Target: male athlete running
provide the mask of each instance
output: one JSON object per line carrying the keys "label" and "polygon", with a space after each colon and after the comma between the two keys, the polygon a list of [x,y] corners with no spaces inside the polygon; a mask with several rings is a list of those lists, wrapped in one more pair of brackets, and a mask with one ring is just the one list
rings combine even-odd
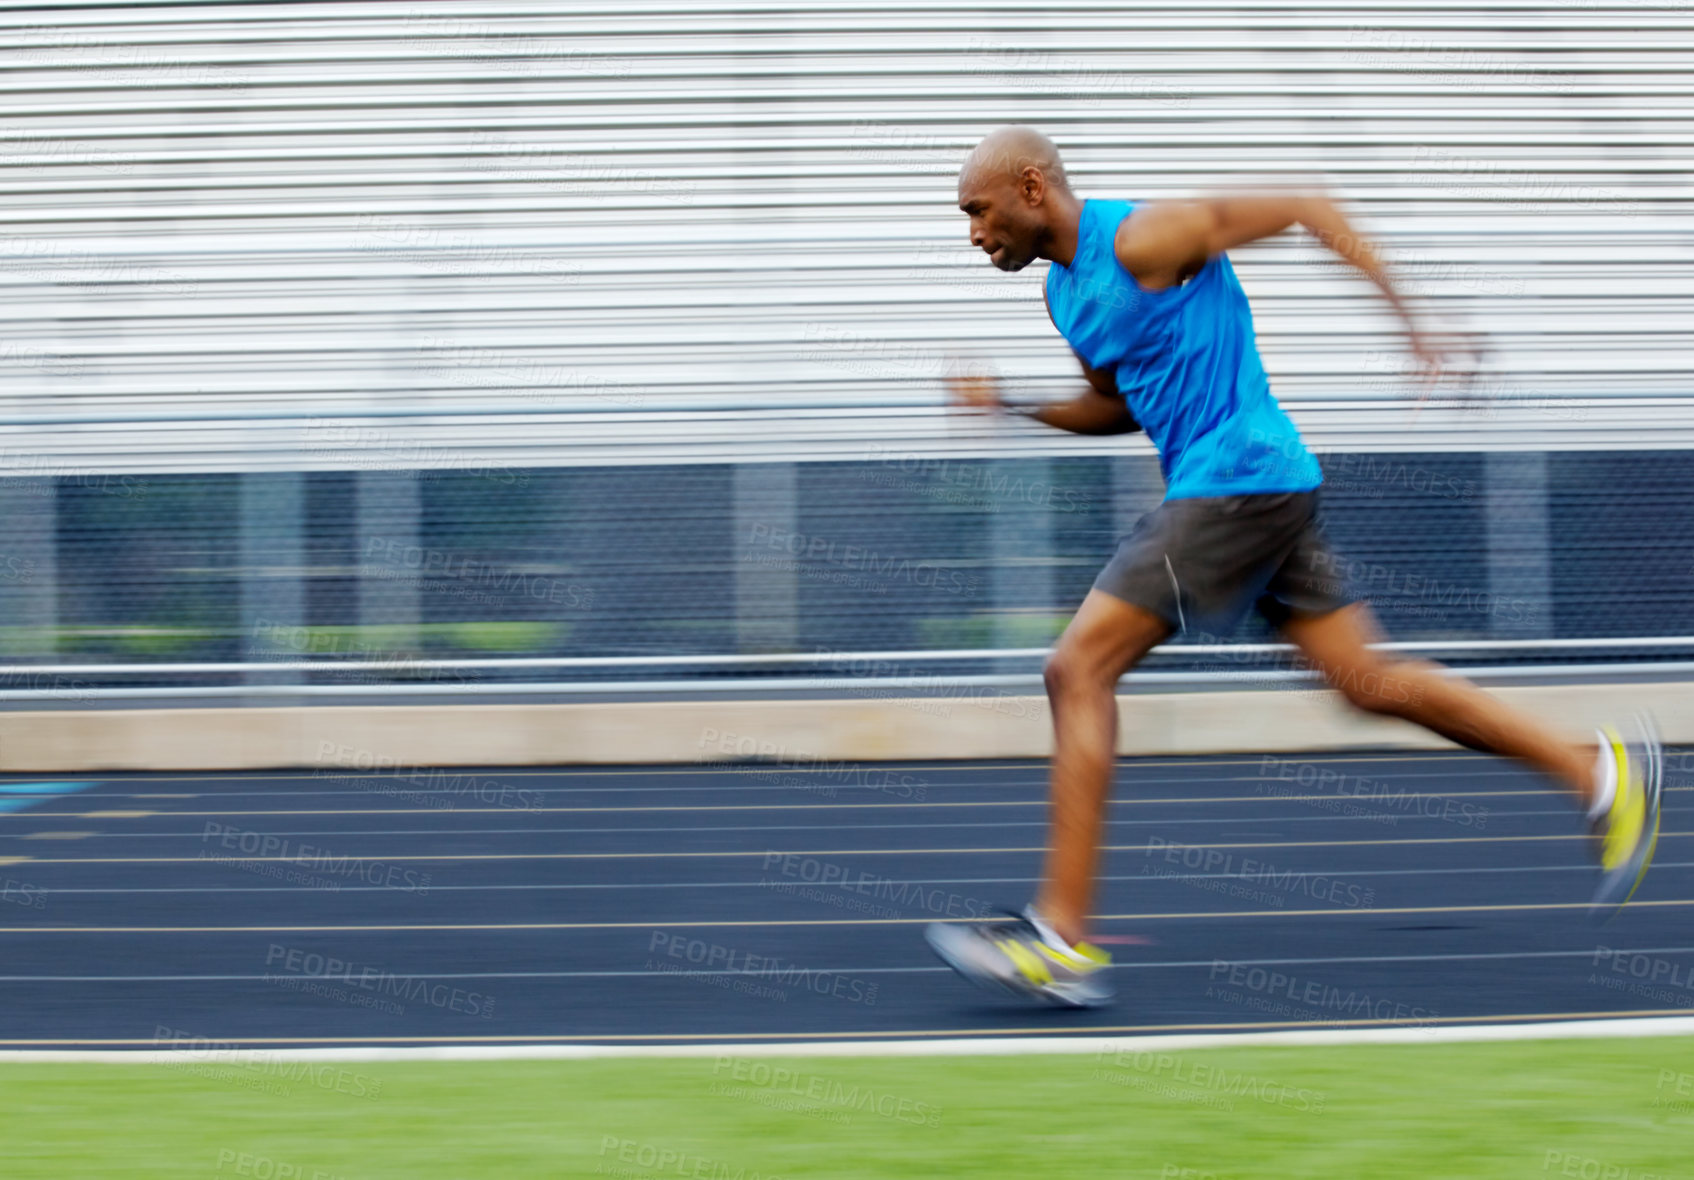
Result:
{"label": "male athlete running", "polygon": [[[1249,305],[1224,252],[1299,225],[1373,281],[1408,325],[1413,353],[1434,374],[1444,362],[1440,348],[1418,329],[1376,255],[1329,200],[1318,196],[1245,196],[1142,204],[1077,198],[1052,141],[1029,128],[1009,127],[988,136],[967,159],[958,182],[959,208],[970,217],[970,239],[1001,271],[1017,272],[1039,257],[1051,261],[1045,293],[1050,318],[1078,356],[1089,387],[1072,401],[1018,410],[1048,425],[1087,435],[1145,430],[1159,452],[1167,496],[1121,543],[1045,663],[1045,681],[1055,727],[1048,849],[1041,886],[1032,905],[1006,922],[929,926],[927,940],[943,959],[972,981],[1057,1005],[1092,1006],[1110,1002],[1106,954],[1084,941],[1117,737],[1116,682],[1174,631],[1198,622],[1222,632],[1255,605],[1351,704],[1368,712],[1404,718],[1467,748],[1512,757],[1548,775],[1584,804],[1602,872],[1594,910],[1607,916],[1628,900],[1648,867],[1659,828],[1661,752],[1649,720],[1639,717],[1629,741],[1607,726],[1592,744],[1569,741],[1459,679],[1370,649],[1378,634],[1370,611],[1333,580],[1338,566],[1320,530],[1317,509],[1321,470],[1272,396],[1256,347]],[[953,399],[977,409],[1008,410],[992,378],[953,380]]]}

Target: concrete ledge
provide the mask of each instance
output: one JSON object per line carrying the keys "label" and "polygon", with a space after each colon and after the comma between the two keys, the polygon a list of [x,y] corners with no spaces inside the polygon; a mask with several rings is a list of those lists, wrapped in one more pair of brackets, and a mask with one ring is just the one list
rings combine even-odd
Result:
{"label": "concrete ledge", "polygon": [[[1044,698],[998,697],[990,699],[825,700],[299,708],[129,710],[0,714],[0,773],[59,773],[134,770],[212,771],[293,768],[469,767],[772,760],[802,766],[813,762],[1045,757],[1051,753],[1051,730]],[[1326,692],[1247,691],[1120,696],[1120,752],[1128,756],[1378,749],[1452,749],[1448,743],[1406,723],[1357,714]],[[1694,743],[1694,684],[1628,684],[1504,688],[1492,694],[1571,734],[1585,734],[1598,719],[1645,707],[1655,713],[1669,743]]]}

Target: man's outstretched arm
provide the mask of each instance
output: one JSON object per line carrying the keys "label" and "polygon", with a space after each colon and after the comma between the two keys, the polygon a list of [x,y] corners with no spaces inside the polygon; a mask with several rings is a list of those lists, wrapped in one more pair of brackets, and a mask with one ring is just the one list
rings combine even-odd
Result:
{"label": "man's outstretched arm", "polygon": [[1145,289],[1156,290],[1176,285],[1182,278],[1199,270],[1211,258],[1230,249],[1279,234],[1294,225],[1301,226],[1372,281],[1404,316],[1408,313],[1372,244],[1354,229],[1334,202],[1323,195],[1232,196],[1186,201],[1153,202],[1140,207],[1120,225],[1114,242],[1118,260]]}
{"label": "man's outstretched arm", "polygon": [[1230,249],[1278,234],[1298,224],[1375,284],[1405,323],[1412,349],[1422,363],[1439,375],[1443,367],[1442,349],[1421,330],[1371,242],[1358,232],[1332,200],[1322,195],[1290,194],[1254,196],[1231,196],[1184,201],[1152,202],[1139,207],[1119,226],[1114,243],[1117,259],[1142,287],[1154,291],[1171,288],[1198,271],[1213,257]]}

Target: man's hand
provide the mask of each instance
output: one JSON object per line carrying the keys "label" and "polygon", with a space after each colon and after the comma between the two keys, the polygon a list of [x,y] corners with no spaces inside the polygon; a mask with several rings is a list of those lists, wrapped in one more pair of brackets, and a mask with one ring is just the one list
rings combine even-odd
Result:
{"label": "man's hand", "polygon": [[1084,361],[1082,366],[1090,386],[1078,396],[1068,401],[1046,403],[1035,406],[1017,406],[1007,403],[1001,395],[998,377],[989,372],[978,371],[944,378],[951,408],[971,412],[984,412],[998,416],[1009,414],[1073,433],[1092,435],[1109,435],[1135,432],[1141,429],[1122,398],[1116,393],[1115,379],[1110,373],[1090,369]]}
{"label": "man's hand", "polygon": [[1466,329],[1450,329],[1431,333],[1422,331],[1408,321],[1409,343],[1417,370],[1419,391],[1416,404],[1419,411],[1432,396],[1443,390],[1462,403],[1468,403],[1473,393],[1477,377],[1483,366],[1488,351],[1486,338],[1479,333]]}
{"label": "man's hand", "polygon": [[975,373],[973,374],[948,376],[945,380],[950,402],[955,408],[999,413],[1005,411],[1005,404],[1000,393],[998,378],[991,374]]}

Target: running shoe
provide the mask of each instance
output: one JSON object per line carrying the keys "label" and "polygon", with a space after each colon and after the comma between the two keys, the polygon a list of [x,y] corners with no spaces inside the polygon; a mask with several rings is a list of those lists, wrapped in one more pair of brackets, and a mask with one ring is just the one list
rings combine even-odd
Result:
{"label": "running shoe", "polygon": [[1110,955],[1089,943],[1068,944],[1029,907],[1021,912],[1007,910],[1007,919],[979,924],[931,924],[924,933],[928,944],[945,963],[979,986],[1054,1005],[1081,1008],[1098,1007],[1110,1003],[1114,995],[1105,977]]}
{"label": "running shoe", "polygon": [[1662,785],[1662,747],[1650,717],[1639,713],[1634,720],[1634,735],[1627,741],[1614,726],[1601,728],[1602,758],[1616,775],[1614,795],[1605,813],[1590,817],[1590,827],[1603,875],[1590,908],[1590,915],[1602,922],[1609,920],[1632,897],[1650,866],[1660,828]]}

